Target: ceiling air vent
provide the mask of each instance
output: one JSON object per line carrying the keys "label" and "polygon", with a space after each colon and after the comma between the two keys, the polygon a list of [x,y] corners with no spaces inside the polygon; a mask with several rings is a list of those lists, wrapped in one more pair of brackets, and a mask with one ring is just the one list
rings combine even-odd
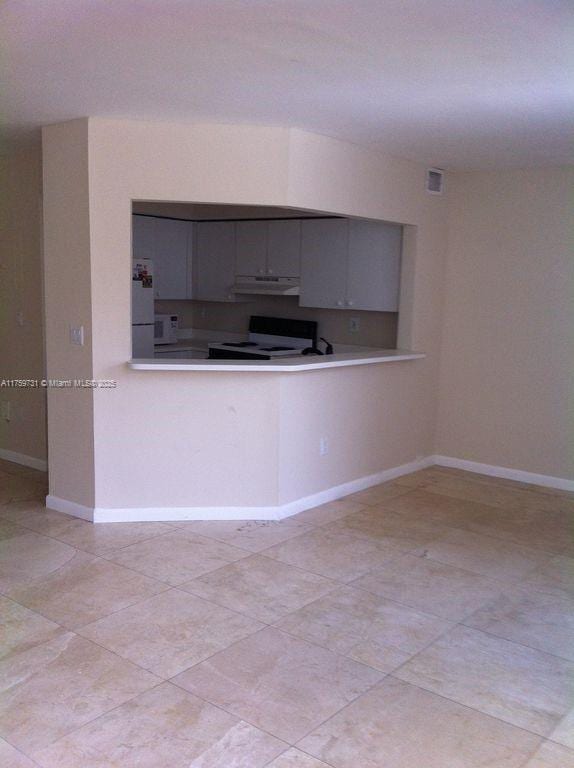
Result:
{"label": "ceiling air vent", "polygon": [[442,194],[444,189],[444,173],[441,169],[428,169],[426,175],[426,191],[431,194]]}

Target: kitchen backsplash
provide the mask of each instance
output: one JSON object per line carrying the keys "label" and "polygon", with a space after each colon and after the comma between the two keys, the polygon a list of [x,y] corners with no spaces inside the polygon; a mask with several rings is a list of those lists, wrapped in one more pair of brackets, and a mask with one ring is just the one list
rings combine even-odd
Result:
{"label": "kitchen backsplash", "polygon": [[[250,315],[265,315],[299,319],[316,320],[319,324],[319,335],[323,336],[333,343],[361,345],[382,348],[396,348],[398,313],[306,308],[298,306],[298,298],[291,296],[255,297],[248,302],[234,303],[189,301],[156,301],[155,305],[157,313],[178,314],[180,328],[191,328],[238,333],[247,333]],[[349,322],[351,318],[359,318],[359,329],[356,333],[349,330]]]}

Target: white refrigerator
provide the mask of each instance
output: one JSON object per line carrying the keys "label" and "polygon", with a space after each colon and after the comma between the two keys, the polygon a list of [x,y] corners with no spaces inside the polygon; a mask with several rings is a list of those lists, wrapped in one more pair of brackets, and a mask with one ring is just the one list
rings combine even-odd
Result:
{"label": "white refrigerator", "polygon": [[132,358],[153,358],[154,354],[154,300],[153,277],[153,262],[149,259],[134,259],[132,265]]}

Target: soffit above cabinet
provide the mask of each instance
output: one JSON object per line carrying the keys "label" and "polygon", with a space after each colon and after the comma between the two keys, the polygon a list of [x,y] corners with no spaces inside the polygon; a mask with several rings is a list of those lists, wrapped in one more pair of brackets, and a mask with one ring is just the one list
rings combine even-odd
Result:
{"label": "soffit above cabinet", "polygon": [[132,210],[134,214],[180,218],[194,221],[256,219],[291,218],[305,218],[324,217],[324,213],[278,207],[264,206],[252,206],[175,202],[134,201]]}

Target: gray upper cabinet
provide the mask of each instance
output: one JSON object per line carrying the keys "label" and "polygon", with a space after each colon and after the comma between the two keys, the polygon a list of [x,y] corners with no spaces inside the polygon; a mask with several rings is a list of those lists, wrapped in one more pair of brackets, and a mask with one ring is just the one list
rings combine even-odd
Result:
{"label": "gray upper cabinet", "polygon": [[155,255],[156,229],[156,218],[147,216],[132,215],[132,254],[134,259],[153,259]]}
{"label": "gray upper cabinet", "polygon": [[250,276],[265,275],[267,270],[268,230],[267,221],[245,221],[236,223],[236,260],[235,269],[237,275]]}
{"label": "gray upper cabinet", "polygon": [[348,224],[347,220],[327,219],[309,219],[301,222],[302,231],[301,240],[301,271],[300,306],[324,308],[344,308],[345,303],[347,276]]}
{"label": "gray upper cabinet", "polygon": [[191,231],[193,226],[190,222],[156,217],[134,215],[132,219],[133,225],[133,257],[138,258],[149,258],[153,260],[154,272],[154,298],[159,299],[183,299],[190,298],[191,247]]}
{"label": "gray upper cabinet", "polygon": [[236,222],[236,274],[243,276],[265,276],[298,277],[300,273],[301,223],[297,220],[271,220],[267,221],[252,221]]}
{"label": "gray upper cabinet", "polygon": [[268,246],[267,269],[268,274],[284,277],[300,277],[301,231],[301,220],[270,220],[268,224]]}
{"label": "gray upper cabinet", "polygon": [[156,217],[133,215],[133,255],[137,258],[152,258],[154,265],[154,290],[156,299],[196,299],[206,301],[234,302],[240,300],[232,291],[236,276],[253,276],[300,277],[300,306],[378,311],[398,311],[402,235],[402,226],[380,222],[329,218],[281,220],[192,222]]}
{"label": "gray upper cabinet", "polygon": [[188,241],[191,223],[184,221],[157,218],[156,223],[156,253],[154,257],[155,295],[156,299],[188,299]]}
{"label": "gray upper cabinet", "polygon": [[236,239],[235,224],[231,222],[199,222],[196,226],[196,247],[194,253],[194,261],[193,298],[199,300],[229,302],[235,301],[235,297],[231,291],[235,277],[235,247]]}
{"label": "gray upper cabinet", "polygon": [[318,219],[302,221],[301,274],[301,289],[300,302],[301,306],[378,311],[398,311],[398,305],[402,235],[402,227],[397,225],[359,220]]}
{"label": "gray upper cabinet", "polygon": [[345,303],[348,308],[376,311],[398,311],[402,226],[379,222],[351,220],[349,226],[348,276]]}

